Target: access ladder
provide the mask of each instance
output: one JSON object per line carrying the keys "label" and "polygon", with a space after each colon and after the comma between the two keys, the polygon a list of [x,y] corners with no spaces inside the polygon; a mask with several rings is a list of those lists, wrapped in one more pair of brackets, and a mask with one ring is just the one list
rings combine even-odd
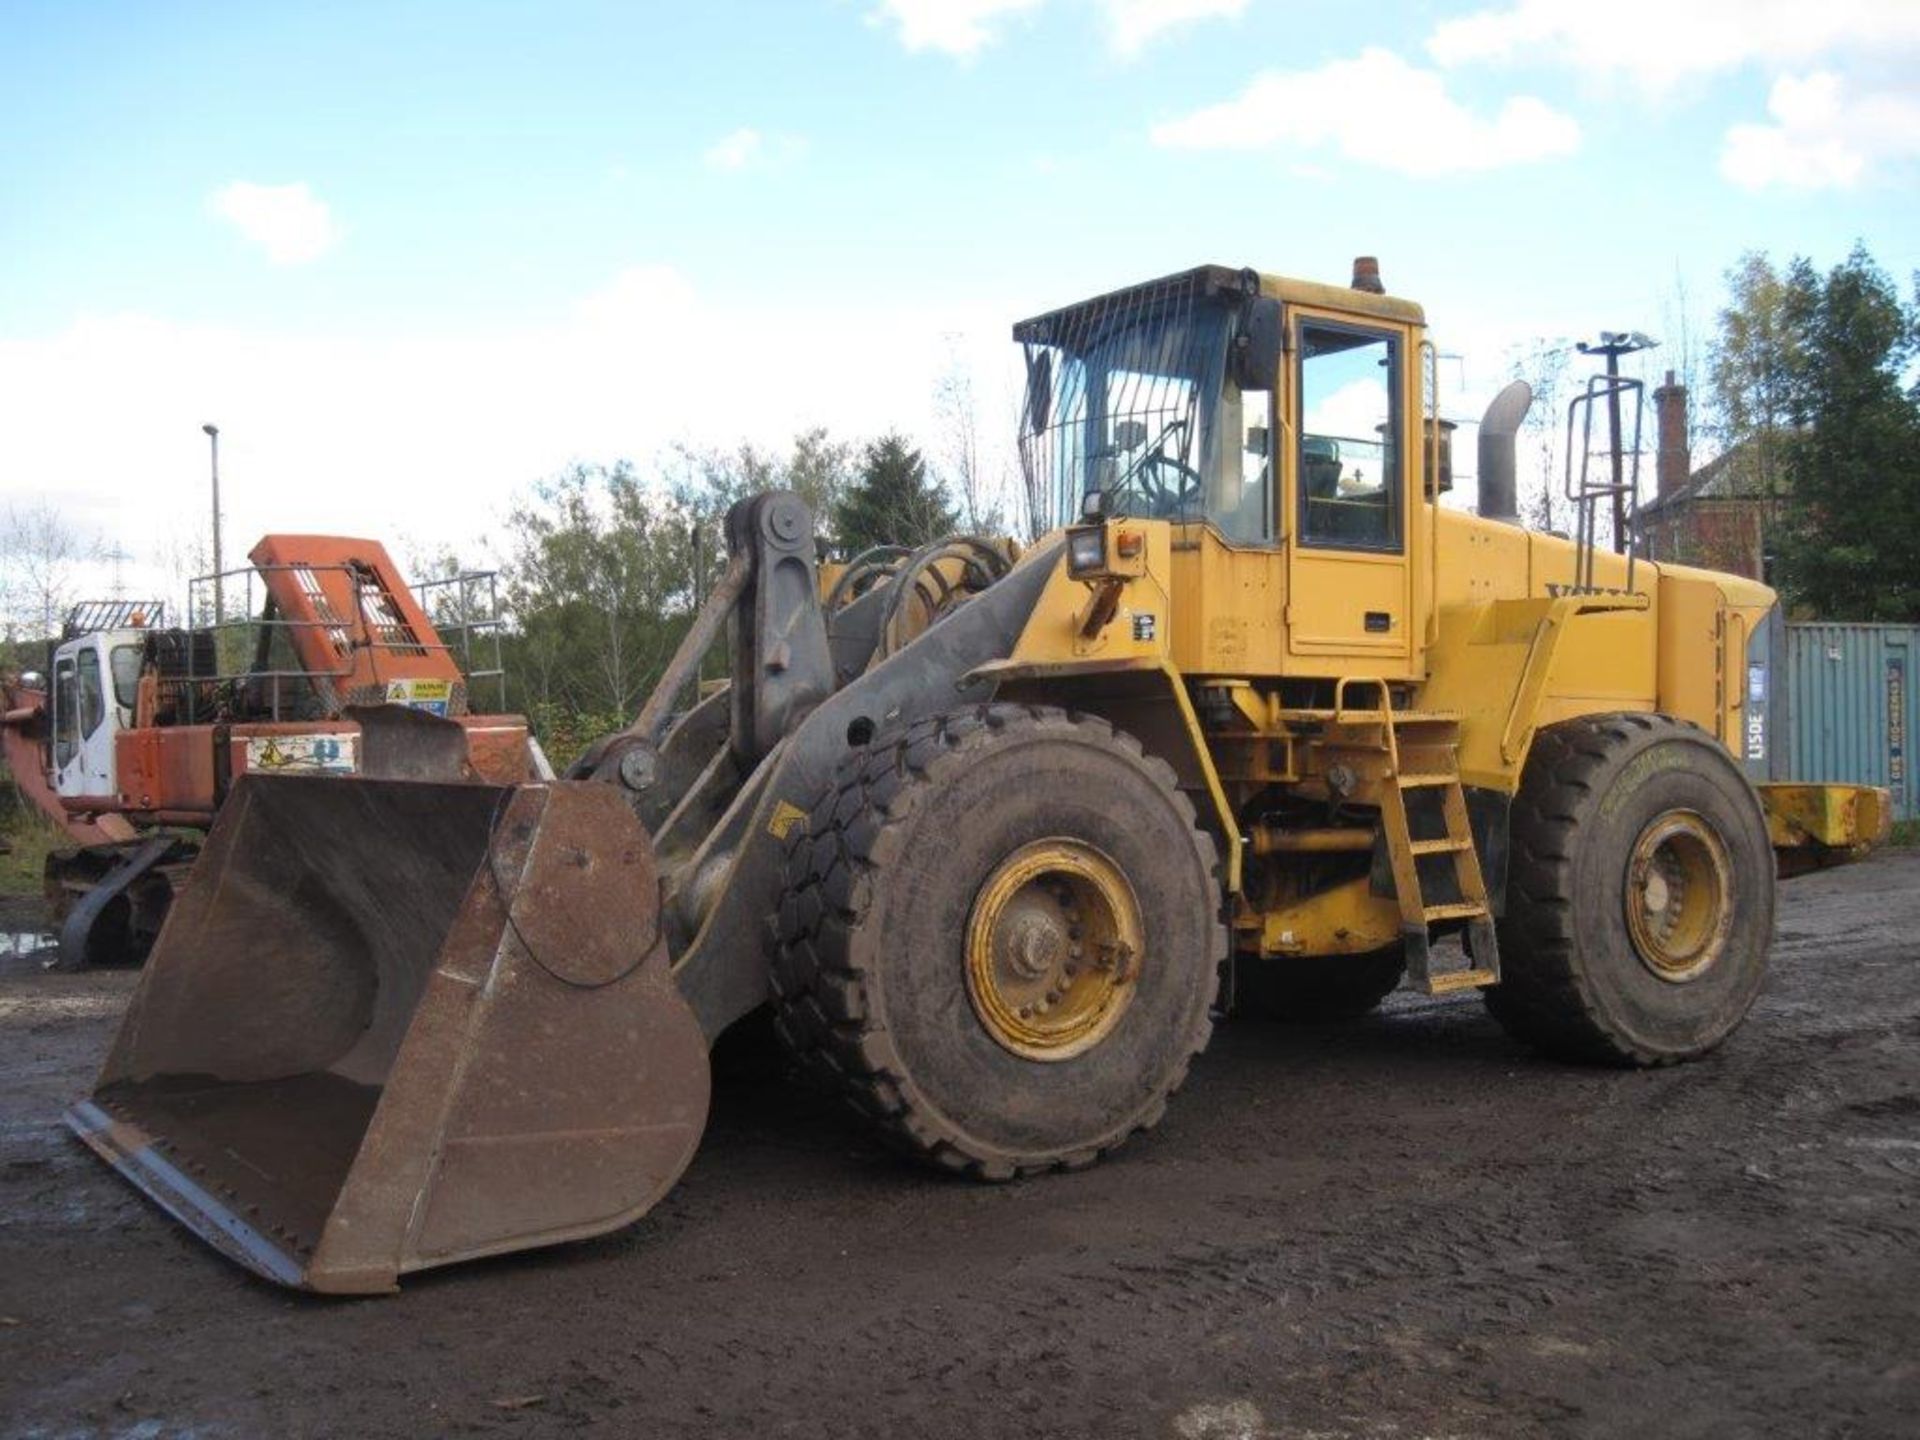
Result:
{"label": "access ladder", "polygon": [[[1458,769],[1458,714],[1436,711],[1395,711],[1386,681],[1351,676],[1337,682],[1333,728],[1348,738],[1333,741],[1328,748],[1365,754],[1373,763],[1353,766],[1358,783],[1352,799],[1378,806],[1401,918],[1408,983],[1431,995],[1495,985],[1501,977],[1495,926]],[[1436,972],[1432,969],[1431,940],[1433,925],[1465,921],[1471,959],[1467,967]],[[1408,804],[1409,793],[1437,790],[1443,834],[1415,839]],[[1441,855],[1449,859],[1454,897],[1435,903],[1426,902],[1420,861]],[[1378,709],[1349,709],[1345,703],[1348,685],[1372,687],[1378,696]],[[1403,758],[1403,750],[1416,761],[1412,769]]]}

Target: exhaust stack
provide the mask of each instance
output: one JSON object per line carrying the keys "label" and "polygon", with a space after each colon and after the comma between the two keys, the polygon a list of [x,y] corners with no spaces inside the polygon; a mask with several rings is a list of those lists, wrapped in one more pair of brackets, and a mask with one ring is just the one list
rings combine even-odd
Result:
{"label": "exhaust stack", "polygon": [[1478,437],[1479,515],[1517,525],[1521,523],[1518,513],[1515,444],[1517,432],[1532,403],[1533,393],[1529,383],[1517,379],[1504,388],[1488,406],[1481,420]]}

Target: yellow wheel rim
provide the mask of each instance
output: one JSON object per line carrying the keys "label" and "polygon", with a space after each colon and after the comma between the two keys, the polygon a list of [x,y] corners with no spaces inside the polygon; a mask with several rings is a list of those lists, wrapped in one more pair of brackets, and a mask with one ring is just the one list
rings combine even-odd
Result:
{"label": "yellow wheel rim", "polygon": [[998,1044],[1019,1056],[1040,1061],[1062,1061],[1086,1052],[1110,1032],[1133,997],[1143,945],[1140,907],[1131,886],[1116,864],[1096,848],[1072,839],[1050,838],[1025,845],[1006,858],[981,887],[972,909],[965,938],[968,993],[979,1021]]}
{"label": "yellow wheel rim", "polygon": [[1675,810],[1659,815],[1644,828],[1633,850],[1628,869],[1625,906],[1631,939],[1643,963],[1659,978],[1677,983],[1692,980],[1710,968],[1725,949],[1732,918],[1733,887],[1728,852],[1720,836],[1704,818],[1693,811]]}

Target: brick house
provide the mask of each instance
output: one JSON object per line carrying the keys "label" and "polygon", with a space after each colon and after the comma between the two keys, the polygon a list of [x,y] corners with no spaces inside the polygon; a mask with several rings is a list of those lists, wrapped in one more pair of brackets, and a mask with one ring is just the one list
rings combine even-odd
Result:
{"label": "brick house", "polygon": [[1766,530],[1777,506],[1777,484],[1753,442],[1743,440],[1696,471],[1691,469],[1686,420],[1687,393],[1669,370],[1664,384],[1654,391],[1658,439],[1655,497],[1640,506],[1635,530],[1639,553],[1651,559],[1700,566],[1765,581],[1767,568]]}

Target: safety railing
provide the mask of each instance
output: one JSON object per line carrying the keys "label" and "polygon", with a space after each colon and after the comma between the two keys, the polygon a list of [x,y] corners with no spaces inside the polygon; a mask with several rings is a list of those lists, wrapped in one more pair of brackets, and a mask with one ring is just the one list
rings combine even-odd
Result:
{"label": "safety railing", "polygon": [[473,570],[415,583],[412,592],[444,641],[448,645],[466,679],[470,706],[480,682],[489,682],[495,701],[494,710],[506,709],[506,679],[502,643],[504,623],[500,613],[497,590],[497,572]]}
{"label": "safety railing", "polygon": [[[159,664],[160,707],[181,724],[238,719],[285,721],[332,718],[351,700],[338,684],[354,674],[355,655],[366,652],[415,657],[452,650],[443,640],[418,633],[371,573],[352,565],[292,564],[248,567],[194,578],[188,589],[188,638],[173,664]],[[269,576],[286,576],[303,595],[315,618],[294,618],[283,613],[273,598]],[[345,584],[335,588],[353,599],[345,614],[337,607],[321,577],[338,574]],[[333,663],[318,666],[303,662],[303,655],[331,655]]]}
{"label": "safety railing", "polygon": [[[1642,382],[1629,376],[1590,375],[1583,390],[1568,406],[1565,492],[1576,514],[1574,593],[1596,593],[1595,560],[1598,538],[1598,508],[1603,500],[1611,506],[1618,531],[1614,538],[1627,559],[1625,589],[1631,592],[1634,584],[1644,389]],[[1593,474],[1593,431],[1596,407],[1606,404],[1609,447],[1603,454],[1608,466],[1600,479]],[[1631,446],[1624,446],[1619,407],[1628,396],[1633,402]]]}

